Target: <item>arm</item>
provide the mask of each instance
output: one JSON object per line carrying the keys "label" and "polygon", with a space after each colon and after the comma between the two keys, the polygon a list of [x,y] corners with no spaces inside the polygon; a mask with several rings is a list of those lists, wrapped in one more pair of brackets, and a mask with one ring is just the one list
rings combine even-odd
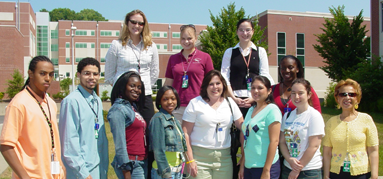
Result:
{"label": "arm", "polygon": [[74,98],[70,99],[66,98],[61,104],[61,109],[59,127],[59,131],[62,150],[62,158],[75,174],[79,178],[83,178],[81,179],[87,178],[90,174],[89,170],[86,166],[86,162],[84,160],[84,149],[82,148],[79,133],[79,129],[81,128],[80,123],[78,102],[73,99]]}
{"label": "arm", "polygon": [[27,173],[23,166],[23,165],[18,158],[16,153],[14,147],[6,145],[1,145],[0,149],[2,154],[7,162],[11,168],[16,174],[19,178],[25,179],[29,179],[30,178]]}
{"label": "arm", "polygon": [[[185,138],[187,146],[187,155],[188,161],[190,161],[194,160],[193,154],[191,146],[190,136],[194,126],[194,123],[189,122],[185,121],[183,121],[182,124],[182,128],[184,132],[185,136]],[[198,171],[197,167],[196,162],[189,162],[191,163],[187,164],[188,172],[189,172],[191,176],[196,177],[197,175],[197,171]]]}
{"label": "arm", "polygon": [[281,126],[280,122],[276,122],[278,121],[271,123],[268,127],[269,133],[269,137],[270,143],[268,149],[266,160],[261,177],[262,178],[270,178],[270,169],[276,153],[276,151],[279,141],[280,126]]}
{"label": "arm", "polygon": [[325,179],[329,179],[330,173],[330,168],[332,153],[332,147],[323,146],[323,176],[324,174],[323,178]]}
{"label": "arm", "polygon": [[113,79],[116,74],[117,70],[117,62],[118,58],[117,53],[117,49],[116,45],[120,44],[119,43],[118,41],[113,41],[105,57],[105,83],[107,83],[113,85],[114,82]]}
{"label": "arm", "polygon": [[275,84],[274,81],[269,72],[269,68],[268,59],[266,51],[263,47],[258,47],[259,51],[259,60],[260,58],[259,65],[259,71],[261,76],[264,76],[268,78],[272,86],[273,85]]}
{"label": "arm", "polygon": [[166,78],[164,85],[165,86],[172,86],[173,84],[173,82],[174,80],[170,78]]}
{"label": "arm", "polygon": [[150,143],[152,146],[153,151],[155,160],[157,162],[158,170],[158,174],[163,178],[170,178],[171,176],[171,169],[167,160],[165,153],[166,149],[165,142],[165,131],[162,123],[160,118],[156,117],[151,119],[149,127],[150,136]]}
{"label": "arm", "polygon": [[302,158],[300,159],[300,163],[303,167],[307,165],[310,162],[321,143],[322,139],[322,135],[316,135],[314,136],[310,136],[309,139],[309,145],[305,152],[303,154]]}
{"label": "arm", "polygon": [[369,157],[371,169],[371,179],[377,179],[378,177],[379,161],[379,146],[373,146],[371,147],[367,147],[367,152]]}
{"label": "arm", "polygon": [[159,74],[159,57],[157,47],[155,43],[153,42],[152,41],[152,45],[151,48],[152,46],[153,55],[152,60],[150,64],[150,73],[151,85],[153,86],[156,82],[158,78]]}
{"label": "arm", "polygon": [[232,53],[232,48],[228,48],[225,52],[222,60],[221,69],[221,73],[225,80],[227,84],[228,88],[228,96],[232,98],[237,104],[241,106],[242,105],[244,104],[243,100],[239,98],[235,97],[235,96],[231,87],[230,80],[230,70],[231,62],[230,64]]}
{"label": "arm", "polygon": [[241,152],[242,156],[239,162],[240,166],[238,175],[238,179],[244,179],[244,171],[245,159],[244,144],[244,135],[242,131],[240,133],[241,150]]}

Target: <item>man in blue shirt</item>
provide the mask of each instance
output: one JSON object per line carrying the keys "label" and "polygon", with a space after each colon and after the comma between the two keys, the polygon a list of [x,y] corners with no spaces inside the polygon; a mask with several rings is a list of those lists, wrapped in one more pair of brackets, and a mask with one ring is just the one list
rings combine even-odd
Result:
{"label": "man in blue shirt", "polygon": [[77,89],[70,93],[61,103],[59,126],[60,140],[62,148],[62,159],[63,163],[66,168],[66,172],[67,178],[73,178],[86,179],[90,178],[97,179],[106,179],[109,164],[108,153],[108,141],[106,136],[104,122],[103,118],[102,103],[100,99],[94,91],[100,77],[100,64],[95,58],[84,58],[77,64],[77,76],[80,80],[80,84]]}

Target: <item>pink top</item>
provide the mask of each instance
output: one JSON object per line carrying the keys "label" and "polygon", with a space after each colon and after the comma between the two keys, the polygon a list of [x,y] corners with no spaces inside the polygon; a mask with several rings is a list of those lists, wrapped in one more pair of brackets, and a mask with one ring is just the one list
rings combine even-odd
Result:
{"label": "pink top", "polygon": [[[204,52],[200,51],[196,49],[193,53],[189,55],[188,60],[186,60],[182,54],[183,50],[181,52],[171,56],[169,59],[166,71],[165,77],[168,78],[173,79],[173,86],[177,91],[179,95],[181,103],[181,106],[187,106],[190,100],[198,96],[199,96],[201,84],[204,77],[206,73],[214,69],[212,61],[210,55]],[[184,72],[183,70],[187,71],[188,79],[188,88],[182,88],[182,79]],[[191,63],[188,69],[188,62],[192,62]]]}
{"label": "pink top", "polygon": [[[296,107],[292,102],[290,99],[285,105],[282,102],[280,94],[280,90],[279,89],[280,84],[279,82],[276,86],[275,84],[275,89],[274,86],[271,88],[274,88],[273,92],[273,96],[275,104],[277,105],[282,113],[282,117],[283,116],[285,112],[284,113],[284,108],[286,108],[288,103],[291,110],[291,111],[295,109]],[[311,94],[312,106],[314,108],[321,113],[321,108],[319,99],[314,89],[312,88],[311,87],[312,96]]]}
{"label": "pink top", "polygon": [[135,155],[145,157],[147,153],[145,141],[146,140],[145,135],[146,123],[142,116],[132,107],[135,113],[135,119],[133,123],[125,129],[126,141],[127,148],[128,152],[128,155]]}

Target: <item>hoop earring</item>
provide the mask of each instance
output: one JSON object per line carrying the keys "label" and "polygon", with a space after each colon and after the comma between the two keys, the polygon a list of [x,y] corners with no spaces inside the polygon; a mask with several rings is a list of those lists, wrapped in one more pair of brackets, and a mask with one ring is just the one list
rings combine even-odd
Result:
{"label": "hoop earring", "polygon": [[337,109],[340,109],[341,108],[339,104],[337,104],[336,108],[337,106]]}
{"label": "hoop earring", "polygon": [[160,108],[162,108],[160,104],[159,107]]}
{"label": "hoop earring", "polygon": [[354,108],[357,109],[358,109],[358,104],[355,104]]}

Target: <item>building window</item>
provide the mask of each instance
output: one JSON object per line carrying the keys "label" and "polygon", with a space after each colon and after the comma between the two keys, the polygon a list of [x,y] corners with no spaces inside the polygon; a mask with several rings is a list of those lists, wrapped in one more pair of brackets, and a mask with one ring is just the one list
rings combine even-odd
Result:
{"label": "building window", "polygon": [[164,34],[164,37],[167,37],[167,32],[164,32],[163,36]]}
{"label": "building window", "polygon": [[156,44],[158,51],[160,49],[160,45],[158,44]]}
{"label": "building window", "polygon": [[51,30],[51,39],[58,39],[58,30]]}
{"label": "building window", "polygon": [[70,78],[68,77],[70,77],[70,72],[66,72],[66,77]]}
{"label": "building window", "polygon": [[101,58],[101,62],[105,62],[105,58]]}
{"label": "building window", "polygon": [[172,37],[175,38],[180,38],[180,32],[172,32]]}
{"label": "building window", "polygon": [[58,70],[54,70],[54,78],[58,78]]}
{"label": "building window", "polygon": [[48,56],[49,45],[48,40],[48,26],[37,26],[36,37],[37,35],[37,42],[36,40],[37,48],[37,55],[41,55]]}
{"label": "building window", "polygon": [[66,42],[66,48],[70,48],[70,42]]}
{"label": "building window", "polygon": [[100,47],[103,48],[109,48],[111,44],[101,43]]}
{"label": "building window", "polygon": [[87,31],[83,30],[76,30],[75,32],[76,36],[87,36]]}
{"label": "building window", "polygon": [[70,62],[70,58],[66,58],[66,61],[64,62],[69,63]]}
{"label": "building window", "polygon": [[52,58],[51,60],[54,65],[58,65],[58,59],[56,58]]}
{"label": "building window", "polygon": [[167,49],[167,44],[164,44],[164,49]]}
{"label": "building window", "polygon": [[106,73],[102,72],[100,73],[101,77],[104,77],[106,75],[104,74]]}
{"label": "building window", "polygon": [[93,42],[91,45],[91,48],[95,48],[95,44]]}
{"label": "building window", "polygon": [[382,29],[382,33],[383,31],[383,3],[381,3],[381,19]]}
{"label": "building window", "polygon": [[52,44],[51,47],[51,51],[58,51],[58,44]]}
{"label": "building window", "polygon": [[67,29],[66,32],[66,36],[69,36],[70,34],[70,30]]}
{"label": "building window", "polygon": [[118,30],[116,33],[116,36],[119,36],[120,34],[120,32]]}
{"label": "building window", "polygon": [[160,37],[160,33],[158,32],[153,32],[152,35],[154,37]]}
{"label": "building window", "polygon": [[301,62],[304,67],[305,57],[305,43],[304,34],[300,33],[297,33],[296,36],[296,53],[297,57]]}
{"label": "building window", "polygon": [[112,36],[112,31],[100,31],[100,36]]}
{"label": "building window", "polygon": [[179,44],[173,44],[172,47],[173,50],[182,50],[182,46]]}
{"label": "building window", "polygon": [[75,58],[75,62],[80,62],[82,59],[83,58]]}
{"label": "building window", "polygon": [[77,48],[87,48],[87,44],[85,43],[76,43],[75,46]]}
{"label": "building window", "polygon": [[277,57],[278,63],[279,65],[279,61],[286,55],[286,34],[283,32],[278,32],[277,35]]}
{"label": "building window", "polygon": [[91,32],[91,36],[95,36],[95,31],[92,30]]}

